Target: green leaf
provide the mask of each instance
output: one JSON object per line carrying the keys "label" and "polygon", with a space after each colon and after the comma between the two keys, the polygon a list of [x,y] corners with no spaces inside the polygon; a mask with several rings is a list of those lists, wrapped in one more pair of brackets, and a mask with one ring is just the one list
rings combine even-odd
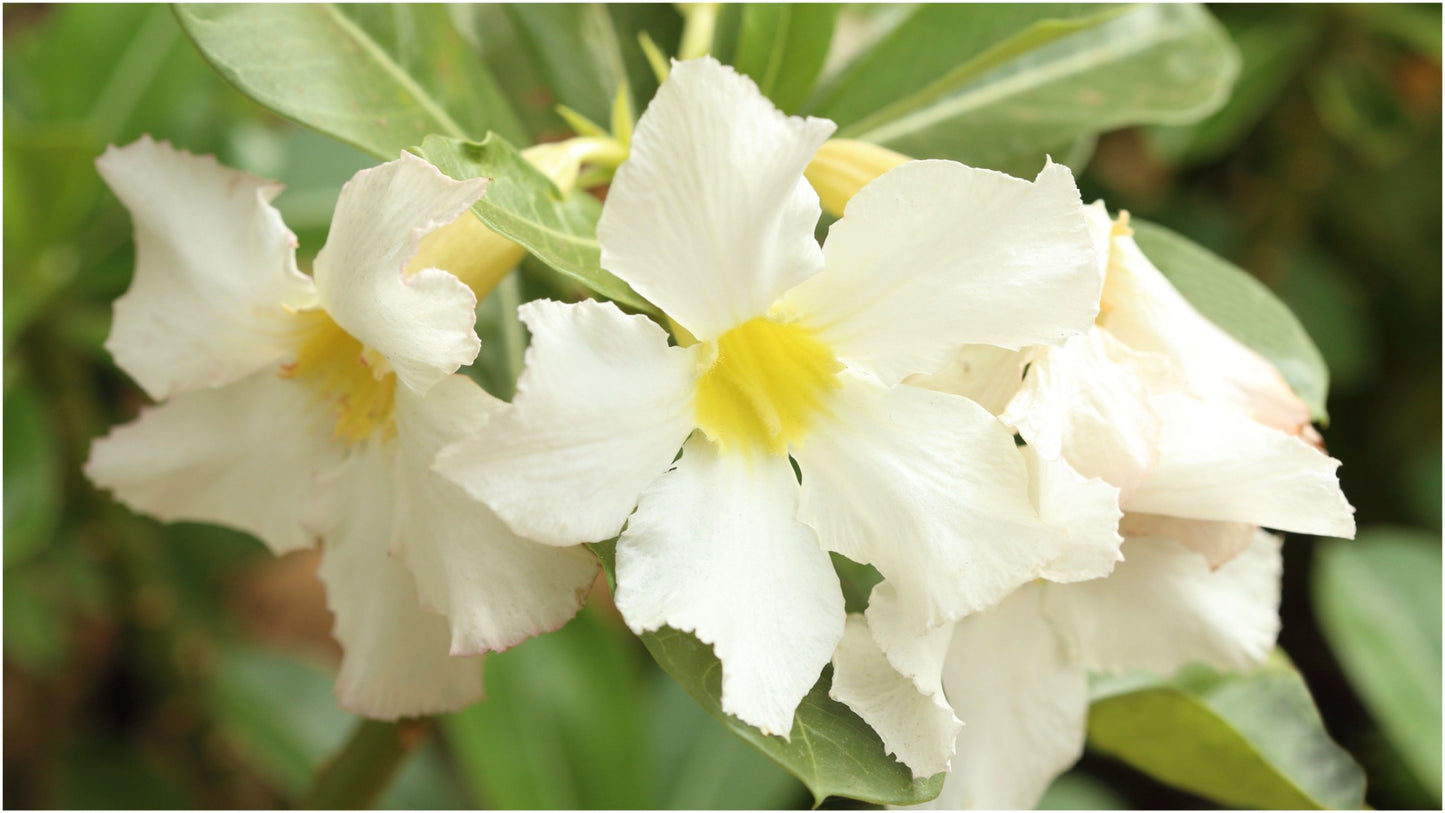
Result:
{"label": "green leaf", "polygon": [[839,11],[838,5],[826,3],[792,4],[754,4],[743,6],[738,42],[732,63],[737,69],[753,78],[763,93],[785,112],[793,113],[809,95],[825,61]]}
{"label": "green leaf", "polygon": [[1234,14],[1228,32],[1241,53],[1241,70],[1233,91],[1225,105],[1205,119],[1191,125],[1161,126],[1149,129],[1148,134],[1149,145],[1171,164],[1198,164],[1218,159],[1236,145],[1269,111],[1283,92],[1297,80],[1298,71],[1323,31],[1321,16],[1299,8],[1260,6],[1247,16]]}
{"label": "green leaf", "polygon": [[590,610],[585,610],[562,629],[528,641],[506,652],[489,655],[486,666],[487,699],[440,721],[473,795],[473,804],[492,808],[597,809],[637,809],[651,806],[641,727],[647,708],[642,697],[641,658],[627,632],[610,626]]}
{"label": "green leaf", "polygon": [[809,796],[803,784],[739,737],[700,707],[677,681],[655,670],[647,690],[650,731],[649,773],[658,783],[657,794],[648,807],[669,810],[710,809],[792,809]]}
{"label": "green leaf", "polygon": [[1322,355],[1292,312],[1257,278],[1191,241],[1161,226],[1134,218],[1129,222],[1139,247],[1170,281],[1202,314],[1239,341],[1262,355],[1276,366],[1289,384],[1310,408],[1314,419],[1327,423],[1326,398],[1329,386],[1329,372]]}
{"label": "green leaf", "polygon": [[327,755],[342,743],[353,718],[338,707],[331,691],[331,681],[325,673],[290,657],[249,649],[237,649],[227,652],[216,671],[216,680],[211,693],[211,710],[221,736],[258,773],[293,797],[304,789]]}
{"label": "green leaf", "polygon": [[416,152],[453,178],[464,179],[486,177],[491,179],[485,194],[473,207],[473,211],[493,230],[528,249],[554,269],[577,280],[596,293],[640,311],[651,311],[653,307],[623,282],[600,267],[600,250],[594,233],[602,204],[587,194],[579,192],[564,196],[543,173],[531,165],[516,149],[494,133],[479,143],[436,136],[428,137]]}
{"label": "green leaf", "polygon": [[1311,594],[1323,633],[1353,686],[1414,774],[1439,800],[1441,793],[1441,680],[1441,556],[1439,535],[1408,529],[1372,528],[1362,531],[1354,541],[1330,540],[1317,547]]}
{"label": "green leaf", "polygon": [[941,157],[1033,174],[1049,151],[1063,152],[1079,138],[1127,125],[1193,122],[1222,105],[1238,70],[1238,56],[1219,24],[1197,5],[1154,4],[1119,8],[1059,6],[926,5],[847,68],[810,112],[839,122],[839,135],[874,142],[919,158]]}
{"label": "green leaf", "polygon": [[608,121],[611,102],[619,86],[627,83],[627,72],[618,35],[606,7],[601,4],[538,4],[516,3],[504,7],[556,102],[573,109],[596,122]]}
{"label": "green leaf", "polygon": [[42,396],[33,386],[23,383],[11,388],[4,396],[4,436],[7,440],[3,447],[4,503],[4,567],[8,568],[37,554],[49,544],[60,522],[63,501],[61,450],[50,423]]}
{"label": "green leaf", "polygon": [[1283,654],[1277,651],[1265,665],[1248,675],[1223,675],[1201,665],[1188,666],[1170,681],[1136,675],[1096,681],[1087,732],[1092,746],[1129,764],[1157,780],[1225,805],[1247,808],[1286,809],[1359,809],[1363,804],[1364,774],[1350,756],[1329,738],[1305,682]]}
{"label": "green leaf", "polygon": [[[872,803],[899,805],[919,804],[937,797],[945,777],[942,773],[923,779],[914,779],[911,770],[888,755],[879,737],[865,722],[844,705],[827,697],[831,679],[831,666],[825,668],[821,678],[797,708],[790,740],[769,736],[724,712],[721,706],[721,664],[710,647],[691,634],[666,627],[639,636],[660,667],[679,682],[708,713],[802,781],[819,805],[829,796],[846,797]],[[615,585],[615,540],[588,546],[600,557],[609,579]]]}
{"label": "green leaf", "polygon": [[388,160],[434,133],[473,139],[493,130],[514,138],[523,137],[521,126],[491,76],[454,29],[443,7],[432,5],[391,4],[341,6],[330,4],[178,4],[175,11],[182,26],[213,67],[242,92],[272,110]]}

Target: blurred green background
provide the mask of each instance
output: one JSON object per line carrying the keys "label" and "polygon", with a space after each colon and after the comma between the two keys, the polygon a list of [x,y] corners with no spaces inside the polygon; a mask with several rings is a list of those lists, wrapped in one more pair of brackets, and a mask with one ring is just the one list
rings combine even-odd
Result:
{"label": "blurred green background", "polygon": [[[166,6],[6,6],[4,10],[4,802],[7,807],[267,807],[293,805],[319,764],[345,740],[354,723],[328,693],[337,654],[311,554],[275,559],[248,536],[200,524],[163,525],[132,514],[92,488],[79,472],[92,439],[134,416],[146,399],[102,350],[113,300],[127,288],[133,262],[129,218],[94,172],[93,158],[144,133],[288,184],[277,204],[308,257],[321,247],[339,185],[371,158],[270,114],[225,84],[194,51]],[[1294,537],[1287,543],[1282,644],[1307,679],[1330,733],[1367,769],[1369,805],[1380,807],[1439,807],[1441,447],[1441,79],[1439,6],[1229,6],[1211,8],[1241,49],[1244,67],[1230,103],[1199,125],[1129,129],[1103,135],[1080,181],[1084,194],[1175,229],[1256,274],[1294,309],[1325,355],[1333,382],[1324,436],[1360,522],[1360,539],[1349,544]],[[388,807],[795,807],[810,802],[804,788],[704,714],[627,633],[599,587],[590,608],[568,627],[488,660],[489,700],[438,724],[383,800]],[[1102,756],[1091,754],[1044,799],[1054,807],[1199,807],[1209,803],[1174,791]],[[503,76],[534,136],[562,136],[534,71]],[[849,32],[896,10],[849,9],[839,24],[839,42]],[[504,57],[523,67],[530,56],[501,31]],[[676,29],[653,36],[676,43]]]}

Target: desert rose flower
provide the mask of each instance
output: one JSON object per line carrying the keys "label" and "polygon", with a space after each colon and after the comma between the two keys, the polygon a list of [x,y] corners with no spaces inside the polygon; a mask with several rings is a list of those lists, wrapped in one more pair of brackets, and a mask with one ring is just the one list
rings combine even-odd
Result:
{"label": "desert rose flower", "polygon": [[954,767],[934,807],[1033,807],[1050,782],[1082,754],[1088,703],[1086,673],[1146,670],[1166,675],[1193,661],[1225,670],[1245,670],[1264,662],[1279,630],[1280,540],[1258,527],[1352,537],[1354,512],[1339,489],[1335,461],[1311,444],[1307,410],[1271,365],[1198,314],[1138,249],[1122,220],[1115,225],[1099,203],[1088,209],[1093,228],[1106,246],[1104,307],[1094,329],[1057,347],[1016,352],[968,347],[944,371],[913,383],[969,394],[1002,413],[1038,458],[1119,488],[1123,561],[1108,577],[1065,584],[1048,576],[1015,592],[995,608],[937,627],[875,591],[866,619],[854,618],[835,658],[834,694],[871,723],[890,750],[922,776]]}
{"label": "desert rose flower", "polygon": [[[765,732],[788,737],[797,704],[815,682],[843,634],[845,606],[828,551],[875,565],[911,611],[941,624],[987,607],[1058,563],[1070,539],[1067,530],[1045,521],[1030,485],[1030,463],[995,416],[966,398],[901,384],[906,376],[934,371],[970,342],[1013,348],[1062,342],[1093,323],[1101,284],[1094,246],[1068,168],[1050,165],[1033,183],[947,161],[915,162],[892,171],[858,194],[821,249],[813,234],[821,210],[802,172],[834,127],[830,121],[785,116],[749,80],[708,58],[678,63],[635,128],[629,160],[618,169],[597,230],[603,265],[667,313],[686,346],[671,346],[659,325],[602,303],[531,302],[520,311],[533,336],[516,397],[474,435],[444,451],[437,467],[491,507],[519,534],[561,547],[617,537],[617,605],[633,631],[679,628],[712,645],[722,664],[723,709]],[[1078,565],[1093,576],[1113,567],[1113,555]],[[1106,492],[1103,507],[1118,521],[1115,494]]]}
{"label": "desert rose flower", "polygon": [[[428,469],[438,448],[475,430],[498,403],[456,370],[476,357],[475,294],[455,276],[425,262],[447,248],[426,235],[461,216],[484,191],[485,181],[455,182],[411,155],[359,173],[342,189],[328,239],[308,277],[295,264],[295,239],[270,203],[281,187],[147,138],[123,148],[112,148],[97,162],[102,175],[134,217],[137,260],[133,285],[117,302],[107,349],[158,404],[94,444],[85,470],[90,478],[135,510],[163,519],[214,522],[251,532],[278,554],[322,543],[321,572],[344,656],[335,691],[344,707],[371,717],[392,718],[456,709],[481,697],[480,659],[451,657],[504,648],[570,619],[597,570],[585,552],[538,546],[514,536],[492,513]],[[481,260],[481,276],[495,278],[497,263]],[[416,256],[424,238],[434,250]]]}

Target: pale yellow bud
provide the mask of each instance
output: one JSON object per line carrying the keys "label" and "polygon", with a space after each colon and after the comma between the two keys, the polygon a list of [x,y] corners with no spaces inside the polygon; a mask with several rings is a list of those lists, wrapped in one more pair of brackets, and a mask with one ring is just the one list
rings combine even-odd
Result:
{"label": "pale yellow bud", "polygon": [[[439,268],[454,275],[471,288],[479,300],[484,299],[525,256],[525,249],[491,230],[474,214],[468,211],[451,223],[426,235],[422,240],[418,251],[406,269],[408,275],[429,267]],[[522,155],[547,176],[567,195],[575,187],[579,166],[576,150],[566,142],[552,144],[538,144],[523,150]]]}
{"label": "pale yellow bud", "polygon": [[824,210],[836,216],[841,216],[848,200],[864,186],[885,172],[912,159],[886,148],[869,143],[850,139],[830,139],[819,149],[805,171],[805,175],[818,194]]}
{"label": "pale yellow bud", "polygon": [[406,269],[408,275],[426,268],[439,268],[454,275],[471,288],[479,300],[485,298],[496,286],[526,255],[525,249],[489,229],[477,216],[468,211],[451,223],[426,235],[422,240],[418,251]]}

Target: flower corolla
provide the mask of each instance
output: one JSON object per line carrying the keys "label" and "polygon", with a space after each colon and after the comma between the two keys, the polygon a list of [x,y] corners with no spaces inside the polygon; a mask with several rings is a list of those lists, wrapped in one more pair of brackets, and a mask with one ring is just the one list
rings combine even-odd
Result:
{"label": "flower corolla", "polygon": [[[633,131],[629,158],[615,174],[598,228],[602,265],[666,313],[685,343],[673,346],[657,323],[603,303],[530,302],[520,312],[533,336],[515,398],[468,439],[442,452],[436,467],[490,506],[520,535],[562,547],[616,537],[616,606],[638,634],[666,626],[695,633],[722,661],[722,708],[767,733],[789,737],[795,709],[828,662],[844,631],[844,601],[829,552],[874,565],[909,609],[940,624],[985,608],[1056,565],[1070,538],[1067,529],[1043,519],[1028,460],[996,417],[966,398],[901,384],[906,376],[936,371],[966,344],[985,343],[1007,348],[1060,344],[1095,319],[1101,282],[1091,238],[1069,169],[1051,164],[1033,183],[947,161],[913,162],[886,174],[856,196],[821,248],[813,235],[821,209],[802,172],[834,127],[827,120],[784,116],[748,80],[709,58],[677,63]],[[1117,523],[1116,496],[1104,488],[1088,494]],[[1112,553],[1074,565],[1094,576],[1113,566]]]}
{"label": "flower corolla", "polygon": [[411,155],[359,173],[342,189],[327,242],[308,277],[296,268],[296,240],[270,203],[281,187],[147,138],[123,148],[112,148],[97,161],[101,174],[133,216],[138,260],[131,288],[117,302],[107,349],[158,404],[94,443],[85,471],[129,507],[162,519],[212,522],[251,532],[278,554],[322,544],[321,575],[344,654],[335,692],[344,707],[369,716],[388,719],[457,709],[481,697],[480,659],[451,657],[501,649],[565,622],[576,612],[598,568],[586,552],[539,546],[514,536],[493,514],[429,469],[438,448],[475,430],[499,403],[456,370],[476,357],[475,295],[457,276],[427,264],[423,241],[465,213],[484,191],[485,180],[455,181]]}
{"label": "flower corolla", "polygon": [[1138,248],[1124,218],[1112,223],[1100,202],[1086,209],[1100,245],[1105,280],[1102,310],[1093,329],[1058,346],[1016,352],[985,347],[966,348],[946,370],[913,383],[970,395],[997,412],[1018,431],[1046,473],[1069,469],[1119,488],[1123,560],[1108,577],[1064,583],[1048,577],[1025,586],[994,607],[950,624],[935,626],[888,601],[871,603],[866,618],[850,617],[848,634],[835,657],[833,693],[875,727],[889,749],[921,775],[954,767],[933,807],[1021,808],[1034,806],[1050,782],[1082,754],[1088,703],[1087,674],[1145,670],[1166,676],[1193,661],[1224,670],[1246,670],[1265,661],[1279,631],[1280,539],[1260,528],[1353,537],[1353,511],[1339,489],[1335,461],[1316,448],[1308,410],[1270,363],[1199,315]]}

